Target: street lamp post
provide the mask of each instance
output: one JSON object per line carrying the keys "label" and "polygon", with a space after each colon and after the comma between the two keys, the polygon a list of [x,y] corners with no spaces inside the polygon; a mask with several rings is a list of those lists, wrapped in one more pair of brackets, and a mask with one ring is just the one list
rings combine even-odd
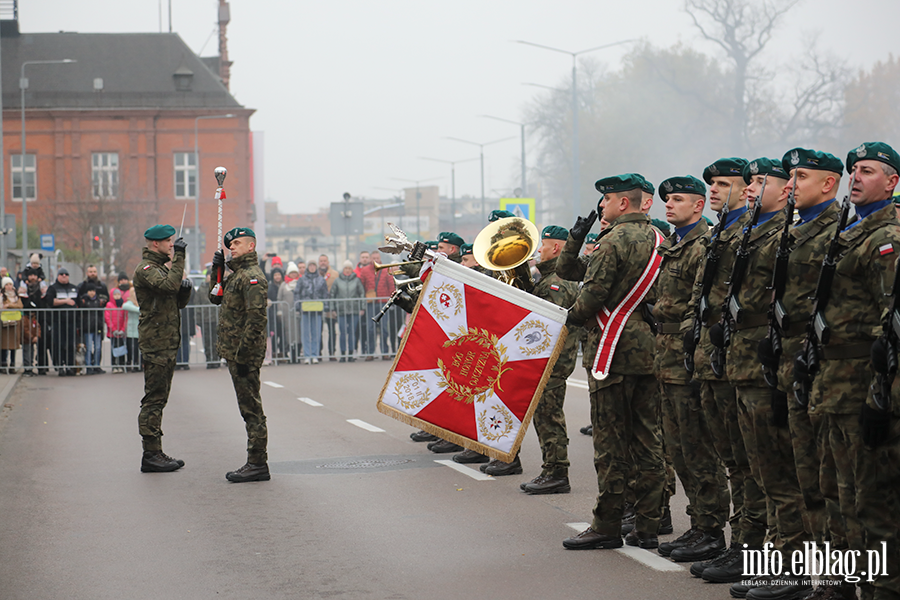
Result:
{"label": "street lamp post", "polygon": [[[21,65],[21,72],[19,85],[21,93],[21,178],[22,204],[22,220],[23,224],[22,229],[22,266],[28,259],[27,218],[27,189],[25,183],[26,134],[25,123],[25,92],[28,86],[28,81],[25,77],[25,67],[29,65],[63,64],[74,63],[78,61],[71,59],[59,59],[57,60],[46,60],[24,61]],[[35,157],[35,179],[37,174],[37,154]]]}
{"label": "street lamp post", "polygon": [[416,187],[416,207],[417,229],[417,238],[421,240],[420,208],[420,195],[419,186],[421,182],[434,181],[434,180],[443,179],[443,177],[434,177],[426,179],[413,180],[398,178],[392,178],[393,180],[411,183],[415,183]]}
{"label": "street lamp post", "polygon": [[479,115],[482,117],[496,120],[520,126],[521,144],[521,185],[522,193],[527,196],[526,173],[526,163],[525,140],[525,124],[520,122],[489,115]]}
{"label": "street lamp post", "polygon": [[451,230],[455,232],[456,230],[456,225],[455,221],[456,217],[455,202],[455,164],[479,160],[478,157],[454,161],[425,157],[418,157],[423,160],[427,160],[449,164],[451,165]]}
{"label": "street lamp post", "polygon": [[195,188],[194,240],[196,251],[196,266],[199,271],[201,262],[199,216],[200,180],[201,182],[200,172],[198,134],[198,121],[202,119],[231,118],[236,116],[230,113],[223,115],[203,115],[195,117],[194,132]]}
{"label": "street lamp post", "polygon": [[479,146],[480,150],[481,183],[482,223],[486,222],[486,207],[485,200],[484,177],[484,147],[493,144],[514,139],[514,136],[483,143],[475,142],[453,137],[446,137],[445,139],[456,141],[473,145]]}
{"label": "street lamp post", "polygon": [[574,52],[521,40],[516,42],[572,56],[572,112],[573,116],[572,127],[572,176],[573,198],[573,210],[574,214],[572,222],[578,217],[580,210],[580,195],[579,191],[580,173],[578,130],[577,69],[577,56],[599,50],[636,41],[629,39]]}

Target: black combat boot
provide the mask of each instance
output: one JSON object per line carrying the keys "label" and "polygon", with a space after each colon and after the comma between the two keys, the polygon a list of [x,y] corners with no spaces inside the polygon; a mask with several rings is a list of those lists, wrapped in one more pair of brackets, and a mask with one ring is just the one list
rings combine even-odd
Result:
{"label": "black combat boot", "polygon": [[440,440],[428,444],[428,449],[433,452],[439,454],[459,452],[463,450],[463,447],[457,444],[444,440]]}
{"label": "black combat boot", "polygon": [[578,431],[583,434],[588,436],[592,436],[592,424],[583,427]]}
{"label": "black combat boot", "polygon": [[658,531],[658,535],[667,535],[672,534],[674,530],[672,520],[671,512],[669,506],[663,507],[662,516],[659,523]]}
{"label": "black combat boot", "polygon": [[701,536],[695,539],[691,542],[673,550],[670,555],[671,559],[676,562],[694,562],[706,560],[717,556],[725,547],[725,543],[724,536],[721,530],[717,529],[709,532],[701,532]]}
{"label": "black combat boot", "polygon": [[172,472],[184,466],[184,461],[175,459],[165,454],[161,451],[144,451],[141,464],[141,472]]}
{"label": "black combat boot", "polygon": [[634,528],[636,516],[634,504],[629,502],[625,502],[621,524],[621,534],[624,536],[631,532]]}
{"label": "black combat boot", "polygon": [[248,462],[237,470],[226,473],[226,479],[231,482],[239,483],[243,482],[264,481],[270,480],[270,475],[267,463],[255,464]]}
{"label": "black combat boot", "polygon": [[634,529],[626,535],[624,539],[625,543],[630,546],[636,546],[645,549],[654,549],[658,547],[658,537],[654,534],[642,533]]}
{"label": "black combat boot", "polygon": [[749,600],[794,600],[806,597],[812,591],[810,579],[803,577],[784,577],[773,580],[769,586],[752,588],[745,597]]}
{"label": "black combat boot", "polygon": [[590,527],[577,535],[563,540],[563,546],[568,549],[576,550],[589,549],[608,549],[621,548],[624,542],[620,536],[610,536],[596,532]]}
{"label": "black combat boot", "polygon": [[490,458],[473,450],[467,449],[451,457],[453,461],[462,464],[467,464],[488,463]]}
{"label": "black combat boot", "polygon": [[739,545],[733,544],[730,548],[714,559],[705,563],[696,563],[699,565],[707,565],[699,570],[700,574],[695,573],[695,564],[691,568],[691,573],[712,583],[733,583],[738,582],[744,579],[743,572],[743,558],[742,549]]}
{"label": "black combat boot", "polygon": [[527,493],[531,495],[561,494],[571,492],[571,487],[567,476],[561,476],[547,475],[524,484],[523,490]]}
{"label": "black combat boot", "polygon": [[439,440],[439,438],[423,430],[420,430],[409,435],[411,439],[416,442],[434,442]]}
{"label": "black combat boot", "polygon": [[500,461],[490,461],[484,470],[485,473],[492,476],[500,476],[521,474],[523,471],[518,455],[512,462],[508,463]]}
{"label": "black combat boot", "polygon": [[702,536],[702,531],[693,527],[674,540],[669,542],[665,542],[659,545],[658,551],[660,555],[667,557],[676,549],[692,542]]}

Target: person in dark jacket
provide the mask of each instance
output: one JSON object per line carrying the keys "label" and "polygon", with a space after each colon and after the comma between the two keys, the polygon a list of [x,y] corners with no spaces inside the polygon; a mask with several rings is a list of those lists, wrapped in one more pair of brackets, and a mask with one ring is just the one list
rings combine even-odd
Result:
{"label": "person in dark jacket", "polygon": [[81,339],[85,346],[85,365],[87,374],[100,374],[105,372],[99,367],[101,355],[100,350],[102,345],[104,321],[103,317],[103,309],[108,301],[103,301],[95,284],[88,280],[78,288],[84,292],[78,296],[78,306],[84,310],[80,311]]}
{"label": "person in dark jacket", "polygon": [[312,260],[307,263],[307,270],[298,282],[294,291],[295,301],[301,314],[301,328],[302,344],[305,364],[317,364],[322,332],[322,314],[324,310],[324,302],[328,297],[327,283],[318,271],[318,265],[316,261]]}
{"label": "person in dark jacket", "polygon": [[[32,335],[30,340],[23,340],[23,375],[28,376],[46,373],[47,364],[47,351],[46,340],[47,332],[45,312],[41,311],[29,312],[28,309],[44,309],[44,302],[42,284],[38,276],[38,272],[29,265],[24,269],[23,274],[25,278],[19,291],[19,295],[26,310],[25,317],[31,321],[31,331],[37,335]],[[40,370],[36,373],[32,367],[36,367]]]}
{"label": "person in dark jacket", "polygon": [[70,283],[68,270],[64,268],[59,268],[56,282],[48,288],[45,298],[46,307],[57,309],[51,314],[50,325],[52,332],[52,347],[51,352],[54,364],[60,376],[75,375],[74,367],[75,363],[76,333],[77,325],[74,310],[77,306],[78,295],[76,286]]}
{"label": "person in dark jacket", "polygon": [[364,301],[365,291],[361,281],[354,271],[352,263],[348,260],[343,263],[342,271],[335,280],[330,291],[330,298],[334,301],[329,304],[329,313],[338,320],[340,347],[340,362],[352,362],[356,359],[353,356],[356,343],[355,333],[359,323],[359,319],[364,313]]}
{"label": "person in dark jacket", "polygon": [[270,280],[268,288],[268,305],[267,312],[268,334],[272,342],[272,352],[275,357],[283,357],[285,352],[284,335],[278,315],[279,309],[277,304],[280,288],[284,281],[284,270],[279,266],[273,266],[270,275]]}

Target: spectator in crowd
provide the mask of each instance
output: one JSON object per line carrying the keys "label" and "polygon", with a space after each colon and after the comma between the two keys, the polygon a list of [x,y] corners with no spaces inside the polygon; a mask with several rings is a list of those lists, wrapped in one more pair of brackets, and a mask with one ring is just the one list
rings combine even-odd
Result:
{"label": "spectator in crowd", "polygon": [[327,285],[319,273],[317,262],[311,260],[307,265],[307,269],[303,276],[298,282],[294,291],[295,299],[299,306],[301,321],[301,330],[304,359],[305,364],[315,364],[319,362],[318,356],[322,327],[322,313],[324,309],[324,300],[328,298]]}
{"label": "spectator in crowd", "polygon": [[77,307],[78,292],[76,286],[69,282],[69,273],[67,269],[59,268],[55,282],[49,286],[45,298],[45,305],[49,308],[53,308],[49,322],[51,333],[51,352],[56,369],[59,376],[74,376],[77,321],[73,310]]}
{"label": "spectator in crowd", "polygon": [[[318,265],[319,273],[325,280],[328,290],[329,295],[338,276],[338,272],[330,266],[328,255],[321,254],[318,259]],[[336,339],[335,330],[336,318],[331,316],[331,312],[327,312],[324,316],[324,321],[328,334],[327,344],[329,360],[336,361],[335,353]],[[321,351],[320,347],[320,354],[325,354]]]}
{"label": "spectator in crowd", "polygon": [[112,297],[106,306],[104,317],[106,326],[107,336],[110,340],[112,359],[112,373],[124,373],[127,360],[126,331],[128,318],[128,314],[123,308],[124,302],[122,290],[118,287],[112,290]]}
{"label": "spectator in crowd", "polygon": [[87,280],[78,288],[84,292],[78,296],[78,307],[86,310],[80,311],[81,337],[85,347],[85,362],[86,374],[100,374],[105,372],[100,368],[100,363],[103,327],[103,309],[107,304],[98,293],[98,288],[94,282]]}
{"label": "spectator in crowd", "polygon": [[16,291],[14,281],[8,276],[0,280],[2,287],[2,312],[0,312],[0,324],[2,324],[2,332],[0,332],[0,374],[15,374],[16,351],[20,346],[22,335],[22,312],[23,304]]}
{"label": "spectator in crowd", "polygon": [[[354,270],[355,274],[363,281],[363,271],[370,267],[370,253],[367,251],[361,251],[359,254],[359,260]],[[361,354],[367,354],[368,342],[367,328],[361,320],[360,322],[357,338],[360,344]],[[374,297],[374,289],[371,296]],[[367,290],[366,296],[369,295]]]}
{"label": "spectator in crowd", "polygon": [[[23,328],[28,330],[23,332],[23,356],[24,376],[30,376],[37,374],[45,374],[47,365],[47,349],[44,341],[45,329],[45,313],[41,311],[29,312],[28,309],[44,309],[44,283],[38,279],[37,272],[28,265],[23,272],[25,279],[19,289],[19,295],[26,310],[24,317],[28,319],[28,324],[23,323]],[[33,371],[34,366],[38,368],[37,372]]]}
{"label": "spectator in crowd", "polygon": [[300,361],[300,348],[299,319],[295,305],[295,298],[294,294],[300,274],[297,264],[291,261],[288,265],[284,283],[280,286],[278,295],[279,309],[277,313],[281,329],[286,339],[285,344],[286,351],[290,358],[291,365]]}
{"label": "spectator in crowd", "polygon": [[127,313],[126,338],[125,337],[127,351],[126,368],[127,372],[138,372],[142,370],[141,363],[138,340],[139,336],[138,330],[140,311],[137,294],[131,293],[128,298],[124,303],[123,307]]}
{"label": "spectator in crowd", "polygon": [[209,293],[211,286],[212,269],[208,267],[204,281],[200,286],[195,301],[197,308],[196,320],[201,329],[201,333],[205,356],[207,369],[215,369],[221,366],[220,358],[216,348],[217,338],[218,308],[209,301]]}
{"label": "spectator in crowd", "polygon": [[365,291],[361,281],[354,272],[352,263],[348,260],[343,263],[341,274],[335,279],[330,292],[330,298],[337,302],[331,302],[329,306],[330,315],[338,320],[340,344],[340,362],[353,362],[356,343],[356,333],[360,316],[364,314],[364,304],[363,299]]}
{"label": "spectator in crowd", "polygon": [[[374,360],[376,349],[376,324],[371,320],[381,309],[386,300],[393,292],[395,288],[393,276],[385,269],[376,271],[373,264],[380,261],[380,254],[376,251],[370,254],[370,264],[361,270],[362,274],[360,278],[364,287],[367,300],[366,307],[366,314],[363,328],[366,332],[366,341],[363,352],[366,356],[366,361]],[[379,323],[378,328],[381,340],[381,353],[384,360],[390,360],[390,352],[387,338],[390,328]]]}
{"label": "spectator in crowd", "polygon": [[284,273],[281,266],[273,266],[270,276],[270,283],[268,287],[267,321],[268,333],[272,346],[272,353],[276,358],[283,357],[285,351],[283,330],[279,320],[278,315],[280,308],[277,302],[281,286],[284,285]]}
{"label": "spectator in crowd", "polygon": [[[97,267],[89,264],[86,271],[86,278],[78,287],[78,299],[85,298],[89,284],[95,286],[98,302],[98,308],[104,308],[109,301],[110,296],[106,284],[100,280]],[[102,359],[102,345],[98,344],[96,348],[92,350],[85,340],[86,350],[86,365],[93,365],[86,370],[90,374],[102,373],[99,367]],[[101,342],[103,321],[99,311],[81,311],[81,317],[83,321],[79,325],[83,334],[90,329],[86,320],[91,319],[91,324],[99,324],[100,328]],[[84,307],[83,303],[78,305]]]}
{"label": "spectator in crowd", "polygon": [[[185,306],[187,307],[181,309],[180,337],[181,337],[176,359],[176,370],[189,370],[191,346],[191,338],[196,335],[196,322],[194,308]],[[183,273],[183,280],[189,279],[186,269]]]}
{"label": "spectator in crowd", "polygon": [[122,292],[122,296],[123,302],[128,300],[131,293],[131,285],[129,277],[126,272],[120,272],[117,277],[117,288]]}

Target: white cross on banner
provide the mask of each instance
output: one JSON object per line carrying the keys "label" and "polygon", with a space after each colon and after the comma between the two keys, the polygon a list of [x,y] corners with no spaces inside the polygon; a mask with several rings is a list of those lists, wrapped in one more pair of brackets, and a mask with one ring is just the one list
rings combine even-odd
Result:
{"label": "white cross on banner", "polygon": [[468,448],[506,462],[514,458],[566,337],[565,323],[567,310],[439,256],[427,277],[387,381],[381,392],[377,406],[380,412]]}

